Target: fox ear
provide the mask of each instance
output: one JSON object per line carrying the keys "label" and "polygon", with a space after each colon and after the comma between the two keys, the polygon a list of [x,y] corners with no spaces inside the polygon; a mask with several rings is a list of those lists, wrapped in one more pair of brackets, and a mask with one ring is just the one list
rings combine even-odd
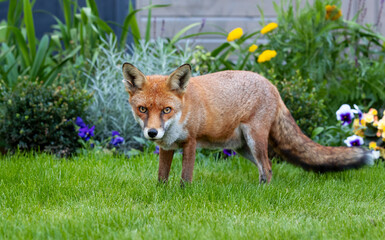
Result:
{"label": "fox ear", "polygon": [[191,76],[191,66],[188,64],[184,64],[176,69],[169,77],[168,80],[168,85],[172,91],[173,90],[174,90],[180,94],[183,94],[187,88],[188,82]]}
{"label": "fox ear", "polygon": [[124,78],[123,82],[126,88],[126,91],[131,94],[137,90],[138,90],[142,89],[146,82],[146,78],[144,74],[134,66],[131,64],[127,62],[123,64],[122,69],[123,74]]}

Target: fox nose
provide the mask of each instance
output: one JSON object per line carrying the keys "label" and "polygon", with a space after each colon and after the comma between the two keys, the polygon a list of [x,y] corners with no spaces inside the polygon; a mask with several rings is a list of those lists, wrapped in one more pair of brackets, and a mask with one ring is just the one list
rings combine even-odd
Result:
{"label": "fox nose", "polygon": [[156,129],[152,128],[148,130],[148,136],[152,138],[156,137],[158,133],[158,131]]}

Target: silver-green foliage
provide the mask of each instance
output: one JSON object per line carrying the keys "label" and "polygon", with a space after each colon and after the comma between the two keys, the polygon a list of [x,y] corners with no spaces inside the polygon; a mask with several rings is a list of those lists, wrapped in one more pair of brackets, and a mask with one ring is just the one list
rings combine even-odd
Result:
{"label": "silver-green foliage", "polygon": [[96,138],[103,140],[108,139],[111,135],[111,131],[118,131],[125,140],[125,142],[120,148],[126,151],[133,147],[137,147],[138,143],[134,140],[134,136],[140,136],[141,132],[134,119],[128,101],[129,94],[126,92],[122,82],[123,76],[122,77],[121,67],[124,62],[128,62],[136,66],[146,75],[157,74],[169,74],[178,66],[189,61],[192,54],[188,45],[180,48],[171,47],[164,39],[158,39],[151,42],[141,41],[139,45],[130,48],[130,54],[124,51],[119,50],[116,46],[116,41],[106,41],[101,48],[101,53],[97,60],[92,64],[90,74],[85,75],[88,81],[87,87],[89,91],[93,92],[93,102],[88,109],[89,121],[89,125],[96,125],[95,132]]}

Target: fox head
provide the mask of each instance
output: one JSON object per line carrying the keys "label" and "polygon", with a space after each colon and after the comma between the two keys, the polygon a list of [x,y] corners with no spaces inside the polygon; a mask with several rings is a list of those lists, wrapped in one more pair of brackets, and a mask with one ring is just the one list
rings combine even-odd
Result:
{"label": "fox head", "polygon": [[187,87],[188,82],[191,76],[191,67],[189,64],[185,64],[176,69],[170,76],[164,76],[156,75],[147,77],[133,65],[129,63],[124,63],[122,67],[125,87],[130,96],[129,101],[135,118],[142,128],[145,138],[152,140],[161,140],[165,135],[168,129],[179,122],[182,112],[183,97]]}

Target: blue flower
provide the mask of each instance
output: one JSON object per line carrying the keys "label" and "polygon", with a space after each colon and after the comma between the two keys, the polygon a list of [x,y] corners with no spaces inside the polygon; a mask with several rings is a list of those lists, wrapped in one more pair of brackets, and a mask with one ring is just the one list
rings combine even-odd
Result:
{"label": "blue flower", "polygon": [[82,118],[78,117],[77,117],[75,121],[76,125],[78,125],[80,127],[78,135],[82,138],[84,138],[86,142],[87,141],[89,140],[91,136],[94,136],[94,132],[95,126],[93,126],[90,128],[85,124]]}
{"label": "blue flower", "polygon": [[75,121],[76,125],[77,125],[81,128],[82,128],[86,127],[86,125],[82,119],[83,118],[77,117]]}
{"label": "blue flower", "polygon": [[159,146],[156,146],[155,151],[152,153],[156,154],[159,154]]}
{"label": "blue flower", "polygon": [[223,149],[223,153],[229,157],[237,155],[236,154],[236,152],[230,149]]}
{"label": "blue flower", "polygon": [[364,141],[362,137],[355,135],[348,137],[344,142],[348,147],[359,146],[363,145],[364,143]]}
{"label": "blue flower", "polygon": [[337,116],[337,120],[342,121],[342,124],[343,126],[348,125],[352,122],[353,117],[354,119],[354,114],[352,109],[351,108],[348,104],[344,104],[337,110],[336,114]]}
{"label": "blue flower", "polygon": [[117,131],[112,131],[112,138],[110,144],[115,145],[113,146],[117,146],[123,143],[124,142],[124,138],[119,135],[121,134]]}
{"label": "blue flower", "polygon": [[112,145],[117,146],[123,143],[124,142],[124,138],[119,136],[117,137],[116,137],[111,140],[111,144],[114,144]]}
{"label": "blue flower", "polygon": [[89,127],[85,125],[85,126],[79,129],[79,131],[78,135],[82,138],[84,138],[85,141],[88,141],[89,140],[91,136],[94,136],[94,132],[95,126],[90,127],[92,128],[87,128]]}
{"label": "blue flower", "polygon": [[360,123],[363,116],[363,113],[362,112],[356,104],[354,104],[354,108],[356,108],[352,110],[352,112],[358,115],[360,121]]}

